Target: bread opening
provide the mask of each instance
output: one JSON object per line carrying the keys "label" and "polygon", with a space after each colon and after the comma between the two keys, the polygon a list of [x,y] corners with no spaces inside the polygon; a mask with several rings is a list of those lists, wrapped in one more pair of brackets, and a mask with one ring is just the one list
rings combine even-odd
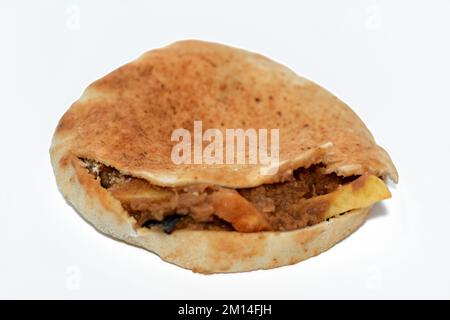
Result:
{"label": "bread opening", "polygon": [[348,184],[357,179],[357,176],[341,177],[333,173],[325,174],[323,165],[315,165],[297,170],[283,183],[267,184],[252,188],[232,189],[214,185],[198,184],[172,188],[156,186],[143,179],[122,174],[114,168],[90,159],[80,159],[90,174],[100,181],[101,186],[109,191],[114,197],[120,201],[123,207],[136,221],[137,227],[159,228],[169,234],[176,230],[182,229],[199,230],[221,230],[247,232],[268,231],[284,231],[293,230],[316,224],[326,219],[326,213],[331,204],[330,199],[321,196],[331,193],[343,185]]}

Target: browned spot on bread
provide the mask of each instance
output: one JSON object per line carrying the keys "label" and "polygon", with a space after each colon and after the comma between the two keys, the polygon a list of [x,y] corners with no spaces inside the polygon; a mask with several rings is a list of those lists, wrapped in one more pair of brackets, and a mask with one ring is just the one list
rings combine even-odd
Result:
{"label": "browned spot on bread", "polygon": [[295,240],[300,246],[304,247],[311,241],[317,237],[321,232],[317,230],[309,230],[305,229],[305,232],[302,232],[295,235]]}
{"label": "browned spot on bread", "polygon": [[[176,247],[176,249],[174,250],[166,256],[163,258],[170,261],[175,261],[183,257],[184,254],[183,249],[182,247]],[[196,272],[195,270],[194,272]],[[200,272],[199,270],[198,272]]]}
{"label": "browned spot on bread", "polygon": [[68,166],[70,159],[71,154],[67,154],[65,155],[64,156],[60,158],[59,162],[59,166],[62,168],[64,168]]}
{"label": "browned spot on bread", "polygon": [[265,233],[261,233],[258,235],[258,239],[260,240],[264,240],[267,239],[267,235]]}
{"label": "browned spot on bread", "polygon": [[218,236],[214,238],[210,238],[208,243],[210,255],[210,259],[216,264],[221,266],[222,271],[225,271],[232,266],[234,262],[252,258],[263,255],[265,251],[265,239],[260,239],[260,241],[249,242],[244,240],[242,234],[235,232],[236,237],[232,238],[227,236]]}
{"label": "browned spot on bread", "polygon": [[60,133],[66,131],[70,131],[75,128],[74,127],[76,124],[76,118],[74,112],[67,111],[64,115],[60,120],[57,126],[56,131],[58,133]]}

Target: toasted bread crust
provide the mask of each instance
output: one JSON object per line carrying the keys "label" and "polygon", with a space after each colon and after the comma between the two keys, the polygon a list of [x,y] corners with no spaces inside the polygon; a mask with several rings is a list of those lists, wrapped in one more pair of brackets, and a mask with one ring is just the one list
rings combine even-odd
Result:
{"label": "toasted bread crust", "polygon": [[[386,152],[376,144],[370,132],[356,114],[344,103],[323,88],[297,75],[289,69],[258,54],[218,44],[198,41],[182,41],[160,49],[147,52],[136,60],[123,66],[91,84],[61,119],[55,133],[55,144],[62,142],[69,145],[73,154],[96,160],[112,166],[125,173],[144,178],[157,185],[173,186],[200,182],[232,187],[250,187],[274,181],[288,170],[320,162],[325,164],[328,172],[336,172],[343,176],[368,173],[385,178],[389,176],[396,182],[398,176],[394,166]],[[171,161],[171,151],[175,143],[170,140],[172,131],[177,128],[192,130],[194,120],[203,120],[203,130],[233,128],[280,129],[280,169],[275,177],[261,175],[261,169],[264,165],[215,164],[195,165],[177,165]]]}

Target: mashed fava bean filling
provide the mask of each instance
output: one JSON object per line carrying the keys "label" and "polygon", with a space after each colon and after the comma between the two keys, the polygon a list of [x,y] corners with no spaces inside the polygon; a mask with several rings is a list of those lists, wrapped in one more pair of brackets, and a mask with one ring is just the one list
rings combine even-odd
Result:
{"label": "mashed fava bean filling", "polygon": [[342,185],[352,182],[358,176],[341,177],[333,173],[325,174],[323,165],[316,165],[295,170],[285,182],[263,185],[251,188],[234,189],[211,185],[201,184],[173,188],[156,186],[142,179],[122,174],[116,169],[92,160],[81,159],[88,170],[94,177],[100,180],[101,186],[110,191],[113,196],[120,201],[123,207],[136,221],[137,227],[158,228],[169,234],[176,230],[184,229],[197,230],[221,230],[246,232],[271,231],[284,231],[293,230],[316,224],[324,220],[323,215],[330,204],[325,202],[314,202],[313,207],[304,200],[332,192]]}

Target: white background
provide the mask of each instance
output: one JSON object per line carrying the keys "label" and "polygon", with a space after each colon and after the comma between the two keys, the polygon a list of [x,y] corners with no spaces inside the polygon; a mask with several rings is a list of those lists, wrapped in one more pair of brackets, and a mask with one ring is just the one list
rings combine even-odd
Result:
{"label": "white background", "polygon": [[[0,215],[0,298],[254,298],[450,298],[450,168],[450,111],[450,1],[272,1],[153,1],[74,1],[2,1],[0,5],[0,132],[1,142]],[[199,275],[163,262],[154,254],[110,239],[98,233],[66,203],[56,187],[48,153],[51,137],[58,120],[89,83],[147,50],[187,37],[221,42],[263,53],[324,86],[350,105],[361,116],[381,145],[389,151],[400,172],[400,184],[393,188],[393,198],[376,207],[371,217],[361,229],[328,252],[299,264],[268,271],[212,276]]]}

